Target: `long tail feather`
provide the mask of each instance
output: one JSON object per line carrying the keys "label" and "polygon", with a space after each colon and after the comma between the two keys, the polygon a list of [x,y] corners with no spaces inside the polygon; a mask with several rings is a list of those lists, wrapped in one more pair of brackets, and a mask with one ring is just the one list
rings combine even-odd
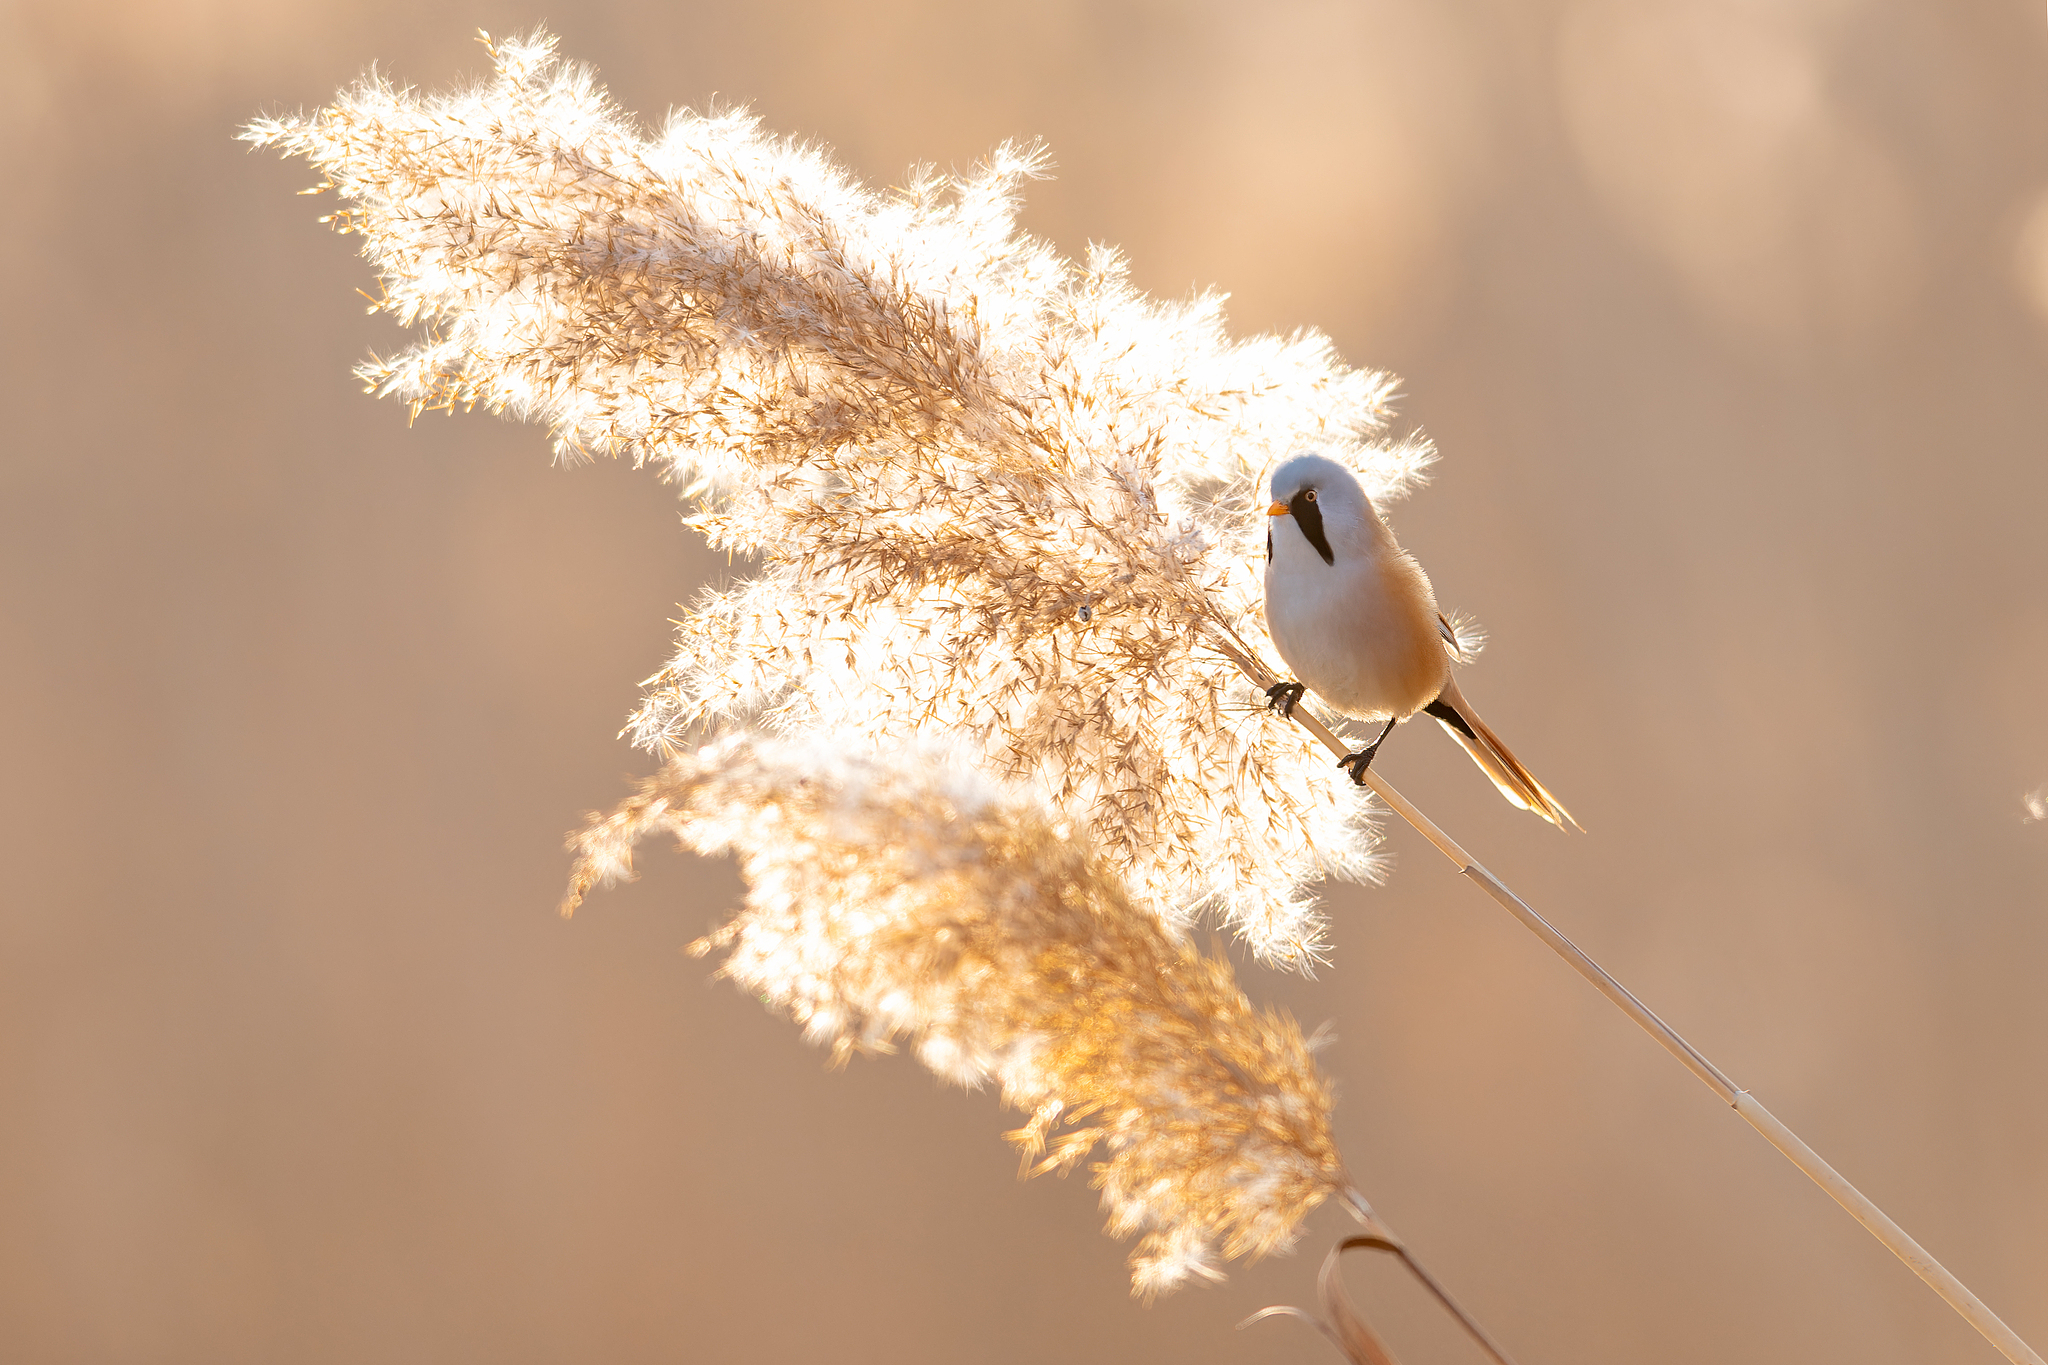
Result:
{"label": "long tail feather", "polygon": [[1562,829],[1568,824],[1583,833],[1583,828],[1486,725],[1459,690],[1454,680],[1448,681],[1437,700],[1425,710],[1453,736],[1510,802],[1534,813]]}

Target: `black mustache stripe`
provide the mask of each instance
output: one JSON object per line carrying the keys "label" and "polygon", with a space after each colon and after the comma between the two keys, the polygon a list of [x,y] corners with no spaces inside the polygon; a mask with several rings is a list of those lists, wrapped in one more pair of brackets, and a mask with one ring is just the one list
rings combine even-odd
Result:
{"label": "black mustache stripe", "polygon": [[1312,496],[1312,490],[1302,490],[1290,500],[1289,507],[1291,515],[1305,536],[1327,565],[1334,565],[1334,554],[1325,533],[1320,509]]}

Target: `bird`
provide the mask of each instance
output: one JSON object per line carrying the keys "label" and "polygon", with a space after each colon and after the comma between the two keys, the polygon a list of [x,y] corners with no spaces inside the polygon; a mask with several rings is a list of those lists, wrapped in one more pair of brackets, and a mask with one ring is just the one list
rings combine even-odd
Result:
{"label": "bird", "polygon": [[1314,452],[1292,456],[1273,470],[1268,486],[1264,613],[1271,640],[1295,678],[1267,688],[1268,706],[1288,717],[1307,691],[1343,715],[1386,722],[1371,744],[1338,760],[1359,786],[1394,725],[1421,712],[1439,721],[1510,802],[1558,826],[1584,829],[1478,716],[1451,674],[1455,632],[1438,609],[1430,581],[1417,561],[1401,547],[1354,474],[1336,459]]}

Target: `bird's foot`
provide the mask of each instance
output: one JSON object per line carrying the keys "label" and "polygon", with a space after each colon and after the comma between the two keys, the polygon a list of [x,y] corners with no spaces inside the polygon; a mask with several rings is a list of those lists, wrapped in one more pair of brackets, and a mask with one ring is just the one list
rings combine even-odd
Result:
{"label": "bird's foot", "polygon": [[1362,786],[1366,785],[1366,774],[1379,748],[1379,741],[1360,751],[1348,754],[1336,762],[1338,766],[1346,770],[1356,785]]}
{"label": "bird's foot", "polygon": [[1374,741],[1363,749],[1346,755],[1337,764],[1349,773],[1356,785],[1362,786],[1366,785],[1366,774],[1378,750],[1399,721],[1399,716],[1390,717]]}
{"label": "bird's foot", "polygon": [[1286,719],[1291,719],[1293,710],[1305,694],[1305,686],[1297,681],[1289,681],[1274,684],[1266,690],[1269,711],[1277,709]]}

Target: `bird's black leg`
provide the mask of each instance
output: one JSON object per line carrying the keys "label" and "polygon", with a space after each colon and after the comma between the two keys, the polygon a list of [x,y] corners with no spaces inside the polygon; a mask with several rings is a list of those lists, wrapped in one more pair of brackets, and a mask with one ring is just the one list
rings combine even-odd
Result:
{"label": "bird's black leg", "polygon": [[1300,701],[1305,693],[1305,686],[1297,681],[1287,681],[1275,684],[1267,689],[1265,694],[1268,698],[1268,710],[1277,709],[1286,718],[1291,719],[1293,709]]}
{"label": "bird's black leg", "polygon": [[1381,745],[1399,720],[1391,717],[1376,739],[1363,750],[1349,754],[1338,761],[1338,765],[1349,772],[1354,782],[1361,786],[1365,784],[1365,775]]}

